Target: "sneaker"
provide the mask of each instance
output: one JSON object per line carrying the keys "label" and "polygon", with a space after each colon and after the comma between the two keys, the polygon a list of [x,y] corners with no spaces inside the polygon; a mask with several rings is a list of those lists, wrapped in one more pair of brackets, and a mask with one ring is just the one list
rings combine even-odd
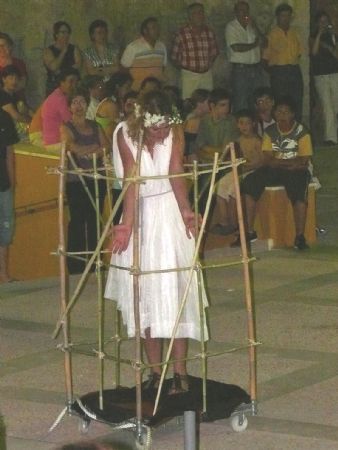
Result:
{"label": "sneaker", "polygon": [[296,236],[294,244],[294,248],[300,250],[304,250],[309,249],[309,247],[306,242],[305,238],[303,234],[301,234]]}
{"label": "sneaker", "polygon": [[248,242],[253,242],[257,241],[258,237],[257,238],[257,234],[255,230],[254,230],[252,231],[251,231],[246,234],[246,238]]}
{"label": "sneaker", "polygon": [[[254,231],[247,232],[246,235],[246,240],[249,244],[249,242],[253,243],[254,242],[258,239],[256,231],[252,230]],[[239,247],[241,244],[240,240],[240,236],[239,234],[237,238],[232,244],[231,242],[230,247]]]}

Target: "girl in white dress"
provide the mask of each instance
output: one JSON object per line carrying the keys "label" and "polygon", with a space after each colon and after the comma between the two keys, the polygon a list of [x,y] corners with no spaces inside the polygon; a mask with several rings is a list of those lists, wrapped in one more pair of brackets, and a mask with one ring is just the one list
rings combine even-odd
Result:
{"label": "girl in white dress", "polygon": [[[165,270],[185,268],[188,270],[140,275],[139,279],[140,313],[140,327],[149,364],[155,364],[151,371],[148,384],[149,388],[157,388],[162,368],[155,365],[161,362],[162,352],[161,338],[171,338],[178,312],[187,283],[194,252],[195,218],[187,198],[186,183],[184,177],[145,180],[140,186],[140,271]],[[140,130],[144,130],[140,168],[141,177],[183,173],[182,163],[184,143],[182,128],[175,125],[170,102],[164,93],[153,91],[145,95],[140,105],[136,106],[135,114],[116,128],[113,139],[113,152],[114,166],[118,177],[127,177],[133,170],[136,158]],[[113,252],[111,262],[114,266],[129,268],[133,266],[133,244],[132,233],[135,189],[132,183],[126,193],[123,204],[123,214],[120,224],[114,227],[110,247]],[[187,354],[187,338],[201,340],[197,275],[194,273],[176,335],[171,356],[175,360],[185,358]],[[135,335],[135,327],[133,301],[133,277],[129,271],[110,266],[105,294],[106,298],[116,300],[130,337]],[[175,361],[174,368],[173,388],[170,393],[179,393],[189,388],[185,361]],[[206,294],[202,286],[203,306],[207,306]],[[203,338],[208,339],[208,332],[205,326]]]}

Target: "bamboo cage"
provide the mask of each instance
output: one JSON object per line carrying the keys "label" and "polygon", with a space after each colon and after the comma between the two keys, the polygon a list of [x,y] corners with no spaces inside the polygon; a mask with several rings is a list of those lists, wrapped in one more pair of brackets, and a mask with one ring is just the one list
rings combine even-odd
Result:
{"label": "bamboo cage", "polygon": [[[67,168],[67,155],[63,144],[60,166],[52,172],[60,176],[59,189],[59,240],[58,255],[60,259],[60,315],[53,334],[55,340],[62,329],[63,343],[59,346],[64,352],[64,363],[67,404],[65,412],[71,413],[71,406],[75,400],[73,390],[72,353],[76,353],[97,358],[99,371],[99,396],[100,408],[103,409],[103,394],[105,387],[105,360],[114,362],[113,386],[119,387],[121,364],[127,364],[135,370],[136,400],[135,421],[133,425],[139,440],[142,433],[142,398],[141,385],[143,372],[153,366],[144,362],[142,356],[138,290],[140,276],[149,274],[165,272],[161,270],[142,271],[140,266],[139,249],[139,185],[149,179],[184,177],[193,181],[195,219],[196,229],[198,228],[198,203],[201,193],[198,189],[198,180],[200,175],[208,174],[210,179],[206,208],[198,234],[195,238],[195,250],[190,267],[183,267],[164,271],[188,271],[188,280],[165,357],[161,363],[162,372],[153,415],[157,410],[168,365],[174,362],[170,356],[182,312],[186,302],[190,283],[195,273],[198,281],[201,339],[200,353],[187,356],[184,361],[200,360],[203,391],[203,412],[207,407],[206,385],[208,359],[214,357],[246,349],[248,353],[249,367],[249,393],[251,400],[251,415],[257,414],[257,393],[256,348],[259,343],[256,339],[250,268],[250,263],[256,259],[249,256],[245,233],[239,183],[238,166],[245,161],[236,157],[233,143],[226,147],[220,157],[217,153],[212,164],[195,164],[187,167],[187,171],[181,174],[146,177],[140,176],[140,166],[142,146],[142,134],[138,144],[138,151],[133,171],[127,178],[121,179],[116,177],[108,158],[104,155],[104,166],[98,168],[96,159],[93,160],[93,170],[84,170],[77,167],[73,159],[69,157],[71,169]],[[121,358],[121,344],[126,338],[122,336],[120,314],[115,305],[112,320],[114,326],[113,336],[106,339],[104,331],[105,315],[105,305],[103,296],[104,268],[103,256],[107,251],[103,248],[105,240],[109,235],[113,219],[131,182],[135,185],[133,240],[133,265],[129,268],[115,267],[128,271],[133,278],[135,329],[135,358]],[[215,352],[208,351],[204,338],[204,325],[205,319],[201,291],[201,283],[204,269],[225,268],[242,264],[247,322],[247,342],[240,346]],[[241,258],[235,261],[206,264],[201,262],[199,256],[202,239],[205,231],[215,185],[216,175],[228,169],[232,169],[238,217],[241,247]],[[64,214],[65,178],[67,173],[76,174],[84,185],[87,177],[94,180],[95,198],[89,198],[96,211],[96,220],[98,233],[96,249],[92,252],[67,253],[65,245]],[[92,265],[96,264],[98,327],[97,342],[91,342],[91,346],[97,346],[92,351],[81,349],[82,343],[71,342],[71,315],[74,307],[81,297],[81,293],[88,279]],[[66,265],[67,257],[84,258],[87,262],[73,292],[69,292]],[[100,214],[98,188],[98,180],[105,180],[109,197],[109,214],[105,224]],[[117,180],[123,183],[123,188],[119,197],[112,208],[110,193],[112,183]],[[224,162],[225,153],[230,153],[231,161]],[[109,344],[113,344],[113,352],[108,351]]]}

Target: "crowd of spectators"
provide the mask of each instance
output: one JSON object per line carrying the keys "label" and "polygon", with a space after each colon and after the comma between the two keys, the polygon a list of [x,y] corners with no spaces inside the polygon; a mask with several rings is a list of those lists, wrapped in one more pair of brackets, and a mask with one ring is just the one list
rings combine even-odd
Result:
{"label": "crowd of spectators", "polygon": [[[228,59],[232,70],[229,86],[214,86],[213,65],[220,51],[214,31],[207,21],[203,4],[196,2],[187,7],[187,22],[174,36],[170,55],[161,39],[158,20],[154,17],[145,18],[140,27],[140,37],[129,43],[123,52],[108,40],[109,32],[107,23],[99,18],[89,25],[90,46],[82,51],[71,40],[71,27],[65,20],[53,24],[53,43],[43,51],[43,61],[46,71],[46,98],[34,113],[27,103],[25,93],[27,69],[23,61],[13,56],[13,41],[7,33],[0,33],[0,108],[13,119],[20,138],[28,135],[32,143],[54,149],[59,149],[61,140],[65,140],[71,152],[82,157],[90,147],[111,146],[113,132],[117,124],[131,114],[138,97],[153,89],[164,89],[174,107],[184,118],[184,130],[186,142],[185,161],[190,163],[196,158],[201,162],[210,162],[216,150],[221,152],[227,142],[236,141],[247,162],[243,169],[242,184],[249,213],[247,236],[249,241],[255,238],[253,227],[254,204],[260,196],[262,184],[278,183],[286,185],[285,177],[293,180],[302,174],[301,193],[296,195],[286,188],[294,209],[297,232],[295,246],[300,249],[308,248],[303,235],[306,209],[306,188],[309,180],[308,165],[312,150],[310,136],[301,120],[303,105],[303,82],[299,62],[304,52],[298,34],[292,26],[293,8],[287,3],[279,4],[275,10],[276,24],[267,35],[263,35],[251,14],[248,1],[237,1],[234,7],[234,16],[225,28],[225,39]],[[337,144],[338,80],[338,53],[337,38],[327,12],[318,12],[310,40],[311,60],[316,89],[323,106],[323,116],[325,125],[324,138],[326,145]],[[227,234],[234,232],[237,227],[233,189],[228,178],[219,181],[216,191],[216,201],[221,212],[220,221],[213,229],[214,233]],[[166,85],[165,69],[169,59],[179,72],[180,86]],[[255,173],[266,169],[278,171],[279,177],[262,177],[257,189]],[[15,140],[11,138],[6,145],[6,139],[1,148],[1,164],[6,167],[6,153]],[[77,90],[80,86],[87,93],[80,95]],[[3,220],[1,215],[0,235],[3,235]],[[7,279],[6,269],[2,278]],[[74,195],[69,191],[69,200]]]}

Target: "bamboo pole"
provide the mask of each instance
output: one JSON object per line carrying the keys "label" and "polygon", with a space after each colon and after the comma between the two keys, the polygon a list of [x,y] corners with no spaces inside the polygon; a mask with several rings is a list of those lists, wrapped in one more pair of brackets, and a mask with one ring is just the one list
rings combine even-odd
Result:
{"label": "bamboo pole", "polygon": [[172,336],[170,340],[166,355],[165,362],[161,375],[159,386],[154,406],[153,415],[155,415],[157,410],[160,396],[169,361],[173,346],[174,341],[180,320],[187,298],[190,286],[195,269],[196,264],[200,248],[201,242],[206,225],[207,218],[210,208],[214,187],[217,168],[218,160],[218,153],[215,153],[212,174],[209,191],[205,212],[199,232],[192,261],[192,264],[189,273],[186,286],[176,320],[173,330]]}
{"label": "bamboo pole", "polygon": [[112,195],[111,190],[112,188],[109,177],[108,176],[108,158],[106,148],[104,148],[103,151],[103,157],[104,165],[106,180],[106,192],[108,205],[109,213],[111,213],[112,207]]}
{"label": "bamboo pole", "polygon": [[[241,247],[243,260],[243,273],[244,279],[245,299],[247,314],[247,333],[249,342],[255,342],[255,324],[252,301],[252,297],[249,262],[248,249],[243,217],[243,213],[237,167],[234,144],[232,143],[230,146],[231,161],[233,166],[233,177],[238,218],[239,226]],[[249,387],[251,400],[254,404],[257,399],[257,388],[256,345],[250,345],[248,350],[249,366]]]}
{"label": "bamboo pole", "polygon": [[[67,152],[67,155],[69,159],[71,162],[72,166],[76,169],[77,173],[76,173],[79,178],[82,185],[84,189],[88,196],[93,208],[96,209],[96,206],[95,201],[92,196],[84,179],[80,171],[80,169],[77,165],[71,153],[72,152]],[[101,216],[98,217],[100,217],[100,221],[103,223]]]}
{"label": "bamboo pole", "polygon": [[[207,405],[206,402],[206,394],[207,372],[207,362],[205,350],[206,347],[205,342],[204,330],[205,322],[205,315],[202,292],[203,284],[201,270],[200,266],[197,270],[198,296],[199,307],[200,323],[200,335],[201,357],[202,383],[203,412],[206,412]],[[198,170],[197,161],[195,160],[193,165],[194,181],[194,200],[195,222],[195,228],[197,231],[199,224],[198,225],[199,220],[198,194]]]}
{"label": "bamboo pole", "polygon": [[[136,430],[139,442],[142,436],[142,394],[141,390],[142,378],[142,358],[141,339],[140,316],[139,276],[140,264],[140,246],[139,225],[140,199],[139,195],[140,189],[140,184],[136,183],[134,186],[134,200],[133,235],[133,290],[135,330],[135,373],[136,395]],[[143,130],[140,130],[137,152],[135,164],[136,164],[136,176],[140,176],[140,168],[143,140]]]}
{"label": "bamboo pole", "polygon": [[[116,389],[120,384],[120,367],[121,345],[121,335],[120,337],[121,329],[121,318],[116,303],[114,303],[112,313],[112,321],[114,325],[115,334],[114,339],[114,351],[116,359],[114,362],[114,369],[113,384]],[[107,197],[109,213],[111,213],[113,205],[112,191],[115,180],[112,184],[108,175],[109,160],[106,149],[104,149],[104,164],[106,177]]]}
{"label": "bamboo pole", "polygon": [[59,261],[60,273],[60,291],[61,313],[63,316],[62,326],[64,346],[64,358],[65,380],[67,403],[67,409],[70,412],[73,401],[73,390],[72,367],[72,357],[69,349],[70,339],[70,321],[69,314],[66,313],[68,301],[69,285],[68,275],[66,269],[65,243],[64,210],[65,175],[64,175],[66,164],[66,147],[64,142],[62,145],[60,165],[62,169],[59,180],[59,190],[58,207],[59,213],[58,217],[59,223],[59,243],[60,257]]}
{"label": "bamboo pole", "polygon": [[85,280],[86,280],[91,267],[95,260],[99,251],[100,251],[109,232],[113,218],[117,210],[121,203],[126,191],[132,181],[128,181],[125,185],[121,192],[120,196],[115,204],[106,224],[103,231],[100,239],[86,266],[84,271],[81,276],[74,292],[65,310],[61,314],[60,318],[57,322],[55,329],[52,336],[55,339],[59,333],[64,319],[66,314],[68,314],[73,307],[77,300],[82,290]]}
{"label": "bamboo pole", "polygon": [[[102,264],[101,252],[97,252],[96,263],[97,288],[98,302],[98,349],[99,371],[99,406],[102,411],[103,409],[104,376],[104,322],[105,312],[103,296]],[[97,155],[93,153],[94,184],[95,192],[96,227],[96,231],[97,243],[100,238],[100,208],[99,187],[97,175]]]}

